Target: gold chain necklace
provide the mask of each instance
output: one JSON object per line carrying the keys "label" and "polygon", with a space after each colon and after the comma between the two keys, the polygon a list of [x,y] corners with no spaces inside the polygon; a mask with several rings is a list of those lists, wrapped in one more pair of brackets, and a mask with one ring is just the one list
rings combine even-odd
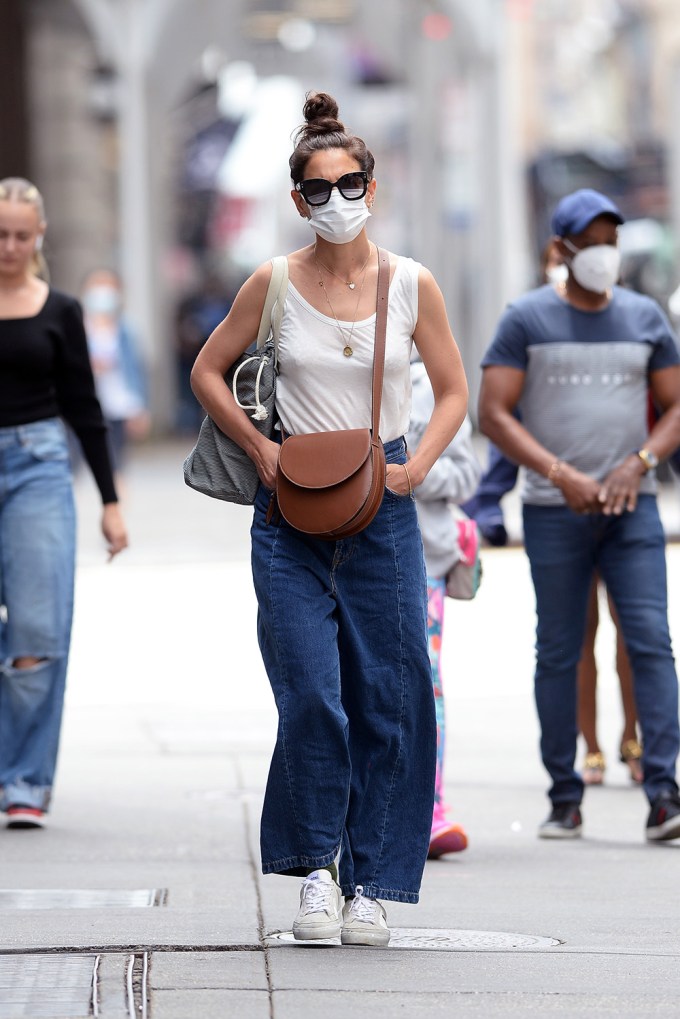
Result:
{"label": "gold chain necklace", "polygon": [[[318,267],[321,266],[330,274],[341,280],[350,290],[354,290],[357,283],[351,280],[346,280],[319,260],[316,253],[316,246],[314,252],[314,257]],[[365,261],[357,275],[363,273],[366,268],[371,253],[369,244],[369,252]]]}
{"label": "gold chain necklace", "polygon": [[348,336],[339,321],[333,307],[324,283],[321,271],[321,265],[315,255],[314,256],[316,262],[319,275],[319,284],[323,290],[324,294],[332,315],[341,334],[345,342],[343,353],[345,357],[351,357],[354,353],[351,343],[356,323],[357,316],[365,281],[368,258],[364,264],[359,293],[356,304],[351,329]]}

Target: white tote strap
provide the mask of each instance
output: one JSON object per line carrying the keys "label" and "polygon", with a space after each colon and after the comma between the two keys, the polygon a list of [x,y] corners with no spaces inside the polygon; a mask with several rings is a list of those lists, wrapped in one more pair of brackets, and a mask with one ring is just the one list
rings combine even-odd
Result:
{"label": "white tote strap", "polygon": [[278,340],[288,284],[288,264],[286,256],[276,256],[272,261],[272,273],[262,314],[257,340],[257,346],[261,347],[267,340],[270,334],[274,337],[276,361],[278,358]]}
{"label": "white tote strap", "polygon": [[238,381],[238,377],[242,369],[253,361],[257,361],[259,359],[253,355],[240,363],[234,372],[232,382],[232,392],[235,400],[238,406],[245,411],[255,411],[252,415],[254,420],[266,420],[268,416],[267,408],[260,402],[260,384],[262,373],[269,359],[266,355],[261,358],[259,365],[254,384],[254,404],[243,404],[239,399],[237,388]]}
{"label": "white tote strap", "polygon": [[[288,265],[286,256],[278,256],[272,259],[272,273],[262,314],[257,341],[258,349],[264,345],[271,334],[274,340],[275,350],[274,363],[278,362],[278,340],[288,284]],[[239,374],[245,365],[259,359],[255,355],[244,359],[234,372],[232,380],[232,391],[237,405],[246,411],[254,411],[252,417],[256,420],[265,420],[268,415],[266,408],[261,404],[259,392],[262,373],[269,359],[265,356],[260,361],[254,384],[255,404],[244,404],[239,400],[237,386]]]}

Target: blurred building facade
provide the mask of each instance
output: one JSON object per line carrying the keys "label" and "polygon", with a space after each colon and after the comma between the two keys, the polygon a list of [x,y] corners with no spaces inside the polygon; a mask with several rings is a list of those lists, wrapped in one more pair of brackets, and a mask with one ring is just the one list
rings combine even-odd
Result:
{"label": "blurred building facade", "polygon": [[526,164],[533,248],[536,256],[549,233],[550,210],[562,195],[575,187],[593,186],[609,193],[620,205],[629,222],[621,234],[626,282],[652,294],[664,304],[677,284],[678,186],[678,142],[675,127],[679,93],[680,19],[677,5],[667,0],[580,0],[568,5],[535,2],[521,32],[523,92],[526,98],[524,113],[519,125]]}
{"label": "blurred building facade", "polygon": [[110,264],[122,270],[130,316],[144,342],[151,376],[153,414],[158,432],[172,430],[177,398],[174,352],[174,310],[206,273],[222,273],[228,288],[268,255],[309,241],[290,204],[287,159],[306,90],[322,88],[337,95],[344,120],[375,150],[380,191],[372,226],[375,240],[424,261],[440,280],[472,383],[473,413],[480,356],[503,304],[533,280],[551,206],[566,191],[586,183],[611,191],[632,218],[663,224],[668,278],[654,284],[661,294],[677,274],[673,240],[680,220],[680,144],[675,131],[680,104],[680,21],[675,0],[478,0],[385,0],[379,5],[351,0],[18,0],[7,0],[13,43],[6,34],[4,76],[22,84],[13,103],[0,103],[0,129],[14,141],[4,152],[3,173],[22,172],[36,180],[45,194],[50,223],[47,251],[55,284],[74,291],[91,265]]}

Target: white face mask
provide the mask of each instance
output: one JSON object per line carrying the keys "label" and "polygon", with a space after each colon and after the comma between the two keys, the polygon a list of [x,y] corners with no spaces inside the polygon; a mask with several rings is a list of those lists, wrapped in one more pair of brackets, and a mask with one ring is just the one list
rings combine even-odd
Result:
{"label": "white face mask", "polygon": [[547,282],[553,285],[559,285],[566,282],[568,278],[568,267],[563,263],[551,266],[546,270],[546,276]]}
{"label": "white face mask", "polygon": [[91,314],[114,315],[118,312],[120,305],[120,294],[116,288],[106,285],[96,285],[91,287],[84,293],[82,301],[84,307],[87,312]]}
{"label": "white face mask", "polygon": [[371,214],[364,200],[352,201],[346,199],[334,188],[329,201],[321,206],[308,206],[311,216],[309,224],[314,231],[325,240],[335,244],[349,243],[359,235],[367,220]]}
{"label": "white face mask", "polygon": [[585,289],[598,294],[603,294],[617,283],[620,274],[621,258],[619,250],[611,245],[597,245],[582,249],[578,249],[564,237],[563,241],[574,253],[570,265],[574,278]]}

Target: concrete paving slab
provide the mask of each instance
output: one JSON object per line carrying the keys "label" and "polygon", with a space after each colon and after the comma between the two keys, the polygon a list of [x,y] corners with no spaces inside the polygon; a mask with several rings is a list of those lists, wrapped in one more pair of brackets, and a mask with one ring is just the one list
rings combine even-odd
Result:
{"label": "concrete paving slab", "polygon": [[268,987],[264,952],[233,952],[212,953],[197,952],[185,953],[155,953],[152,960],[150,975],[150,984],[154,991],[168,990],[213,989],[251,990],[256,989],[267,991]]}
{"label": "concrete paving slab", "polygon": [[254,912],[248,917],[241,907],[228,915],[226,910],[202,907],[189,909],[122,910],[92,911],[88,910],[50,911],[18,910],[12,913],[3,910],[0,914],[0,952],[35,951],[62,949],[123,951],[158,947],[195,947],[254,946],[259,944],[258,921]]}
{"label": "concrete paving slab", "polygon": [[655,998],[579,994],[565,995],[549,992],[541,995],[521,994],[507,994],[484,991],[464,994],[454,992],[440,993],[415,992],[407,996],[397,993],[364,990],[359,998],[356,992],[283,991],[273,994],[275,1019],[295,1019],[322,1016],[326,1019],[343,1019],[356,1014],[369,1015],[378,1019],[428,1019],[432,1016],[453,1017],[481,1016],[485,1019],[506,1019],[531,1016],[543,1017],[556,1015],[576,1019],[608,1017],[612,1019],[638,1019],[642,1016],[672,1015],[677,1007],[676,999],[665,994]]}
{"label": "concrete paving slab", "polygon": [[428,952],[346,947],[324,949],[307,946],[272,950],[268,955],[273,992],[289,989],[306,990],[347,990],[349,980],[354,992],[379,991],[405,994],[435,992],[475,993],[483,989],[493,989],[495,993],[558,994],[602,994],[623,996],[640,993],[645,986],[652,1001],[658,988],[669,998],[680,993],[679,953],[662,957],[628,953],[603,955],[565,952],[559,949],[499,952]]}
{"label": "concrete paving slab", "polygon": [[214,990],[174,991],[152,991],[152,1006],[154,1019],[188,1019],[192,1017],[199,1019],[255,1019],[271,1019],[269,996],[267,992],[256,990]]}
{"label": "concrete paving slab", "polygon": [[[232,892],[225,878],[225,863],[223,859],[215,862],[202,860],[199,868],[189,860],[175,862],[150,860],[146,865],[133,859],[117,863],[99,859],[87,867],[87,878],[91,890],[117,890],[124,896],[139,883],[152,883],[158,878],[167,895],[165,905],[171,904],[173,908],[200,908],[206,905],[225,908],[230,904]],[[79,855],[72,860],[62,859],[40,873],[36,873],[36,862],[34,858],[22,861],[12,860],[11,878],[17,890],[26,889],[32,884],[35,891],[40,892],[41,886],[49,885],[69,891],[68,886],[75,884],[74,864],[82,866],[84,860]],[[241,864],[229,862],[229,871],[233,868],[238,877],[246,881],[250,870],[249,864],[245,860]],[[201,875],[197,879],[197,868]]]}

